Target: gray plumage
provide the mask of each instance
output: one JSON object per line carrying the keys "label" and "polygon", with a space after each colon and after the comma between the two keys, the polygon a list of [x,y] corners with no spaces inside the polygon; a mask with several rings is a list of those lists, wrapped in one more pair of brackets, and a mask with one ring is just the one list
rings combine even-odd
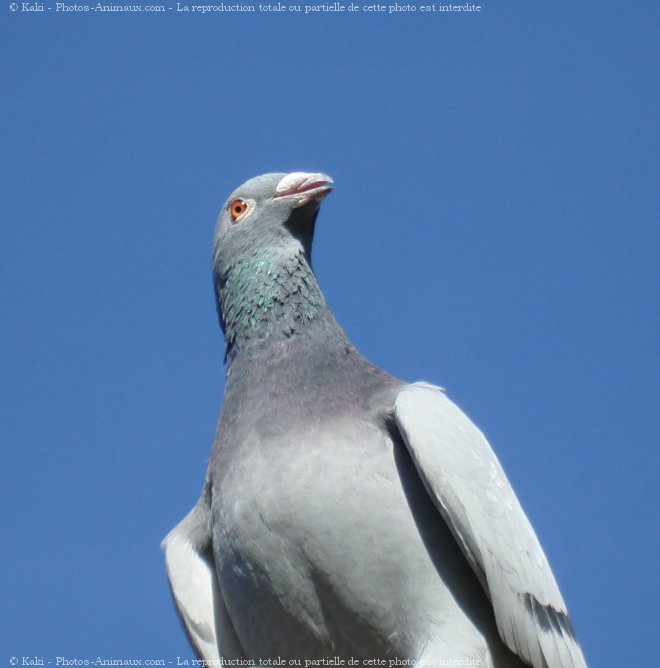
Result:
{"label": "gray plumage", "polygon": [[464,665],[567,668],[585,666],[564,603],[541,546],[489,444],[467,417],[436,387],[423,383],[407,384],[371,365],[349,342],[328,308],[311,268],[311,248],[318,207],[333,183],[325,174],[267,174],[244,183],[228,198],[218,219],[213,252],[214,285],[227,348],[228,369],[225,396],[205,484],[198,504],[164,541],[168,576],[177,608],[196,652],[209,662],[239,658],[263,662],[275,659],[386,659],[386,665]]}

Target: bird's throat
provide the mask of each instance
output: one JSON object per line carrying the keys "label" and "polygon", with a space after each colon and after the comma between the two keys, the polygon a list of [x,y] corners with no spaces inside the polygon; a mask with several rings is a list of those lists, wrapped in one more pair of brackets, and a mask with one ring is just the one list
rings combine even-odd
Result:
{"label": "bird's throat", "polygon": [[318,336],[321,340],[345,342],[345,337],[328,308],[315,276],[303,252],[285,258],[276,258],[256,254],[239,259],[223,276],[216,278],[216,292],[221,324],[224,332],[227,348],[226,356],[230,364],[237,356],[266,357],[270,350],[277,350],[301,337]]}

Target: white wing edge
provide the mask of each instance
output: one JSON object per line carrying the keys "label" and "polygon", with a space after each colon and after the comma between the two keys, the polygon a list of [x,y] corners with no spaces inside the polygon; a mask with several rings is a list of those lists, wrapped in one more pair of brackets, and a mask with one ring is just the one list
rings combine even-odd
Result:
{"label": "white wing edge", "polygon": [[222,656],[245,656],[237,639],[216,576],[212,550],[210,512],[203,497],[187,516],[168,533],[161,545],[165,553],[166,570],[171,590],[180,618],[194,649],[206,666],[221,666],[219,642],[222,642]]}
{"label": "white wing edge", "polygon": [[[510,649],[536,668],[586,668],[586,662],[574,636],[563,600],[540,544],[496,456],[484,436],[473,424],[445,395],[441,388],[425,383],[416,383],[404,387],[396,398],[394,416],[399,432],[433,501],[452,532],[492,603],[500,637]],[[506,510],[500,517],[492,518],[484,499],[470,490],[470,466],[475,464],[475,454],[482,459],[480,463],[489,466]]]}

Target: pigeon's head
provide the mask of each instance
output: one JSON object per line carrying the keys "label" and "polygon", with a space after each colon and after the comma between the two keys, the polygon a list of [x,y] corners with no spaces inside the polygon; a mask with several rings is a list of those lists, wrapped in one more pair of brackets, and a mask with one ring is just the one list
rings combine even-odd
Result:
{"label": "pigeon's head", "polygon": [[333,180],[324,173],[272,173],[252,178],[237,188],[227,199],[223,206],[217,221],[214,244],[214,271],[222,276],[233,266],[243,260],[266,254],[271,257],[282,257],[298,253],[302,249],[309,262],[316,216],[322,199],[332,190]]}

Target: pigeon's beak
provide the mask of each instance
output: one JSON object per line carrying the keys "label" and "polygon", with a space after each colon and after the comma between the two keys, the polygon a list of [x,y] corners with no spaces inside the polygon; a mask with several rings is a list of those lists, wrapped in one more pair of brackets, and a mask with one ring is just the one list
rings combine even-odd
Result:
{"label": "pigeon's beak", "polygon": [[332,190],[334,182],[328,175],[321,173],[312,173],[294,172],[283,177],[277,185],[275,197],[295,200],[294,208],[301,207],[311,202],[313,202],[319,205],[322,199]]}

